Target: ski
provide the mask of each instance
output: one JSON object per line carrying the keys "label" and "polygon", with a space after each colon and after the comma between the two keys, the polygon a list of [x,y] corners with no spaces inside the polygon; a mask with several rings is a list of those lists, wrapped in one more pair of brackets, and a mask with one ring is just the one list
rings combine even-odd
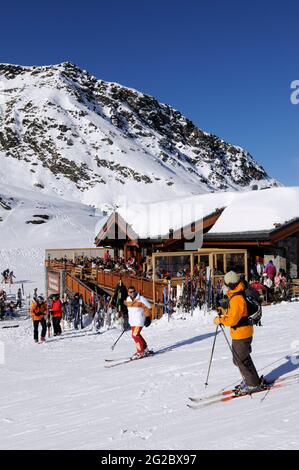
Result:
{"label": "ski", "polygon": [[[194,403],[199,403],[216,398],[220,398],[226,396],[231,395],[235,393],[235,388],[231,389],[225,390],[209,395],[205,396],[193,397],[189,397],[189,400]],[[299,374],[292,374],[292,375],[285,377],[278,377],[269,383],[270,387],[273,383],[277,383],[281,381],[286,381],[294,379],[299,378]]]}
{"label": "ski", "polygon": [[295,383],[299,383],[299,379],[296,379],[298,380],[287,382],[280,382],[262,390],[256,392],[248,393],[237,395],[230,395],[226,397],[218,398],[208,401],[203,401],[202,403],[198,403],[193,405],[191,404],[187,404],[188,407],[195,410],[215,404],[223,402],[226,402],[239,398],[251,396],[262,392],[268,393],[269,391],[288,386],[292,385]]}
{"label": "ski", "polygon": [[145,356],[137,358],[127,358],[123,360],[121,359],[117,360],[109,359],[104,361],[109,363],[104,366],[105,368],[109,368],[116,367],[116,366],[128,363],[137,361],[141,359],[143,359],[154,356],[156,353],[152,351],[153,352]]}
{"label": "ski", "polygon": [[277,383],[270,386],[262,390],[250,393],[236,394],[229,394],[226,396],[215,397],[214,399],[206,400],[199,402],[195,404],[187,404],[188,408],[194,409],[194,410],[209,406],[215,404],[219,403],[226,402],[239,398],[246,397],[250,397],[253,395],[263,392],[267,392],[275,388],[281,387],[282,385],[281,383]]}
{"label": "ski", "polygon": [[16,328],[20,326],[21,325],[8,325],[10,326],[5,326],[1,327],[1,329],[14,328]]}
{"label": "ski", "polygon": [[109,363],[112,362],[117,362],[130,359],[127,355],[126,357],[112,358],[108,358],[104,359],[106,363],[107,362]]}
{"label": "ski", "polygon": [[214,404],[231,401],[231,400],[244,397],[252,396],[252,395],[264,392],[266,393],[272,390],[291,385],[295,383],[299,383],[299,374],[294,374],[294,375],[287,377],[279,379],[279,378],[274,381],[266,387],[264,389],[250,393],[235,394],[234,391],[229,390],[208,397],[204,397],[199,401],[192,399],[192,404],[188,403],[187,406],[192,409],[198,409]]}
{"label": "ski", "polygon": [[214,394],[209,395],[205,396],[197,397],[190,397],[188,398],[191,402],[196,403],[200,403],[203,401],[204,401],[216,398],[223,396],[230,395],[234,393],[234,389],[229,389],[221,392],[217,392]]}

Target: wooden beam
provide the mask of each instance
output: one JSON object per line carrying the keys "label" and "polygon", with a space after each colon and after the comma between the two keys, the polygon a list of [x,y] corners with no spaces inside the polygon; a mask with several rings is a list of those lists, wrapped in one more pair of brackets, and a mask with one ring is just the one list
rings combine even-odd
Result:
{"label": "wooden beam", "polygon": [[287,226],[277,229],[274,233],[270,234],[270,238],[273,244],[280,240],[288,237],[293,235],[297,233],[299,233],[299,221],[298,221]]}

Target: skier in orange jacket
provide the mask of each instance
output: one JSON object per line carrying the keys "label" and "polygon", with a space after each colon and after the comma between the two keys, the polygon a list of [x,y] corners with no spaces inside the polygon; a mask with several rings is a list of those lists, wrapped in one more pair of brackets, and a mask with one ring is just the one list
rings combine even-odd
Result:
{"label": "skier in orange jacket", "polygon": [[224,280],[229,289],[227,292],[229,299],[228,307],[223,316],[218,316],[214,319],[214,323],[225,326],[229,326],[232,339],[233,362],[239,369],[249,392],[257,391],[261,384],[261,381],[255,367],[250,354],[252,350],[251,346],[253,334],[253,326],[248,323],[248,314],[246,301],[244,296],[245,292],[245,287],[238,274],[231,270],[225,275]]}
{"label": "skier in orange jacket", "polygon": [[40,323],[42,328],[41,335],[41,342],[45,342],[46,332],[47,327],[46,324],[45,316],[47,313],[47,305],[42,296],[38,296],[36,300],[32,303],[30,311],[32,317],[34,330],[34,340],[37,344],[38,342],[38,327]]}

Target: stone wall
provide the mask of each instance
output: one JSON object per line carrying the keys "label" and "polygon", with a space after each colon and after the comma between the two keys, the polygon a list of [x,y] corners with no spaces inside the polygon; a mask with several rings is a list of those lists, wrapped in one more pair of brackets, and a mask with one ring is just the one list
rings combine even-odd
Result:
{"label": "stone wall", "polygon": [[288,237],[283,240],[279,241],[277,244],[278,247],[283,249],[286,260],[286,270],[289,275],[293,278],[297,278],[298,276],[298,247],[297,249],[298,237],[296,236],[290,236],[292,237]]}

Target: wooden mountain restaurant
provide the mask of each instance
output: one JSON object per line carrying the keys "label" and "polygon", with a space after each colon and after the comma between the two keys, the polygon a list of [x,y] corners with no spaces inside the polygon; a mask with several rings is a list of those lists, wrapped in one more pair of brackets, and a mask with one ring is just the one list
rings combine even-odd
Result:
{"label": "wooden mountain restaurant", "polygon": [[[265,264],[272,259],[277,269],[283,268],[293,279],[298,279],[299,253],[299,190],[295,188],[278,188],[264,191],[255,191],[254,198],[259,192],[260,202],[252,208],[251,194],[233,196],[238,200],[222,206],[219,202],[219,195],[208,197],[201,218],[183,218],[184,225],[174,219],[169,227],[165,222],[161,232],[151,228],[153,224],[148,220],[149,229],[145,230],[143,221],[132,211],[125,214],[121,210],[113,213],[103,221],[96,233],[95,248],[66,250],[46,250],[46,283],[47,293],[81,292],[87,304],[91,302],[94,294],[99,289],[111,295],[120,278],[127,286],[131,284],[157,306],[163,302],[163,289],[169,278],[174,286],[181,283],[184,277],[197,274],[201,269],[209,267],[214,281],[219,282],[227,271],[235,270],[249,279],[257,258]],[[112,268],[93,263],[94,259],[103,259],[108,250],[110,259],[121,259],[127,262],[128,269],[124,269],[116,263]],[[270,213],[271,199],[269,192],[275,195],[275,191],[280,191],[279,196],[282,208]],[[130,263],[139,268],[130,270]],[[162,212],[162,221],[167,216]],[[252,213],[257,218],[252,221]],[[167,207],[162,209],[167,212]]]}

